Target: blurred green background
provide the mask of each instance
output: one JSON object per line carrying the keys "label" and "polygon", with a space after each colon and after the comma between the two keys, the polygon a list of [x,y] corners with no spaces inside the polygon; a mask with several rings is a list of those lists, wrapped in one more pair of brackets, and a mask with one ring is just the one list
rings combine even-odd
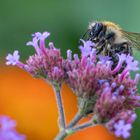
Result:
{"label": "blurred green background", "polygon": [[[112,21],[120,25],[124,29],[128,31],[136,32],[140,32],[140,17],[139,13],[140,5],[140,1],[138,0],[94,0],[34,0],[0,0],[0,61],[4,61],[5,57],[8,52],[12,52],[16,49],[20,51],[23,60],[29,56],[33,51],[32,47],[26,47],[26,42],[31,40],[31,34],[38,31],[42,32],[47,31],[51,32],[51,36],[49,40],[53,41],[56,47],[61,48],[64,56],[67,49],[70,48],[75,52],[77,52],[77,48],[79,39],[86,30],[88,26],[89,22],[96,20],[107,20]],[[140,111],[137,111],[139,117],[135,123],[131,140],[136,140],[140,139]],[[139,55],[140,52],[135,53],[135,57],[140,60]]]}

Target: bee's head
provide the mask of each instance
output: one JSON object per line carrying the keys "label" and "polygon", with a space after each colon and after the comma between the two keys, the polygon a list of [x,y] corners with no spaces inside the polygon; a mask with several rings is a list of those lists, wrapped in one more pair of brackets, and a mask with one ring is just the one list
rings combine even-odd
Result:
{"label": "bee's head", "polygon": [[91,25],[89,27],[89,31],[90,29],[89,34],[89,38],[91,38],[91,40],[95,39],[99,34],[102,30],[103,28],[103,24],[100,22],[95,22],[91,23]]}
{"label": "bee's head", "polygon": [[92,22],[94,23],[90,24],[88,30],[83,34],[82,38],[83,40],[86,36],[91,37],[97,32],[99,31],[97,30],[101,30],[103,25],[101,24],[103,23],[97,22]]}
{"label": "bee's head", "polygon": [[103,28],[103,24],[100,22],[94,22],[92,23],[91,23],[87,31],[83,34],[82,39],[85,40],[89,40],[93,41],[98,35],[102,30]]}

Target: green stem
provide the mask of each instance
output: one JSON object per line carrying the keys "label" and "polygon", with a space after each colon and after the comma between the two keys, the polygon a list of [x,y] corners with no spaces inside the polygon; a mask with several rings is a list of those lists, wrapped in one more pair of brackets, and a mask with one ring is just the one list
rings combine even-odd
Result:
{"label": "green stem", "polygon": [[80,125],[78,125],[72,128],[71,130],[74,132],[81,131],[79,130],[84,129],[92,126],[96,124],[92,124],[94,123],[91,121],[84,123]]}
{"label": "green stem", "polygon": [[56,137],[54,140],[63,140],[67,137],[68,133],[67,135],[66,131],[61,131]]}
{"label": "green stem", "polygon": [[69,124],[67,127],[68,128],[70,128],[77,124],[81,119],[82,119],[83,115],[79,110],[78,112],[73,119]]}
{"label": "green stem", "polygon": [[58,110],[59,114],[59,124],[60,130],[64,130],[66,126],[65,119],[64,111],[63,106],[62,99],[60,91],[60,87],[56,87],[55,85],[54,89],[56,97]]}
{"label": "green stem", "polygon": [[78,125],[74,127],[66,129],[67,130],[62,131],[58,134],[54,140],[63,140],[68,136],[76,132],[87,128],[95,125],[95,123],[94,125],[92,121],[90,121],[83,124],[79,125]]}

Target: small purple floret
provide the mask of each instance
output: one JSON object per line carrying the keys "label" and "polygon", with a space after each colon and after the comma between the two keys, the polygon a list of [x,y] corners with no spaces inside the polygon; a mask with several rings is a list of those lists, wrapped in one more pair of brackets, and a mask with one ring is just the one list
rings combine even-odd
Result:
{"label": "small purple floret", "polygon": [[130,135],[130,131],[132,127],[132,125],[130,124],[125,124],[125,121],[123,120],[121,120],[114,125],[115,131],[116,132],[114,132],[117,137],[123,136],[122,137],[124,138],[128,138]]}
{"label": "small purple floret", "polygon": [[85,41],[81,39],[81,40],[83,44],[84,45],[79,47],[79,48],[81,52],[82,56],[88,56],[92,53],[93,53],[94,50],[91,50],[94,48],[91,48],[95,46],[95,44],[91,41]]}
{"label": "small purple floret", "polygon": [[38,32],[31,35],[34,37],[35,37],[40,40],[40,39],[43,40],[49,37],[50,35],[50,33],[48,32],[44,32],[42,33]]}
{"label": "small purple floret", "polygon": [[27,46],[33,46],[35,49],[38,55],[41,55],[41,51],[38,45],[38,39],[35,37],[34,36],[33,40],[26,43]]}
{"label": "small purple floret", "polygon": [[8,54],[6,58],[7,62],[5,63],[8,65],[16,65],[18,62],[20,58],[19,53],[16,49],[13,53],[14,54]]}
{"label": "small purple floret", "polygon": [[67,58],[68,60],[72,60],[72,52],[69,48],[69,50],[67,50]]}
{"label": "small purple floret", "polygon": [[111,57],[107,56],[99,55],[98,57],[100,62],[105,63],[108,61],[110,61]]}
{"label": "small purple floret", "polygon": [[138,65],[138,61],[133,59],[135,58],[132,57],[132,56],[128,55],[126,60],[127,66],[126,68],[129,70],[135,71],[139,70]]}
{"label": "small purple floret", "polygon": [[12,120],[7,116],[0,116],[0,140],[25,140],[26,139],[25,135],[19,134],[16,130],[16,121]]}

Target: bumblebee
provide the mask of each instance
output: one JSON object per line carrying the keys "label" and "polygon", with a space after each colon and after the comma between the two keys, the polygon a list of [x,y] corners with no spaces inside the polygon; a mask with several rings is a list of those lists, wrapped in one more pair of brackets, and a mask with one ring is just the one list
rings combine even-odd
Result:
{"label": "bumblebee", "polygon": [[86,35],[86,39],[84,40],[90,40],[95,43],[96,43],[97,54],[107,55],[108,56],[112,57],[116,54],[122,54],[120,53],[128,54],[132,55],[132,48],[134,47],[138,49],[140,49],[140,34],[138,33],[133,33],[125,31],[120,27],[116,24],[112,22],[106,21],[102,21],[104,22],[94,22],[90,23],[90,24],[87,31],[84,35],[84,38]]}

